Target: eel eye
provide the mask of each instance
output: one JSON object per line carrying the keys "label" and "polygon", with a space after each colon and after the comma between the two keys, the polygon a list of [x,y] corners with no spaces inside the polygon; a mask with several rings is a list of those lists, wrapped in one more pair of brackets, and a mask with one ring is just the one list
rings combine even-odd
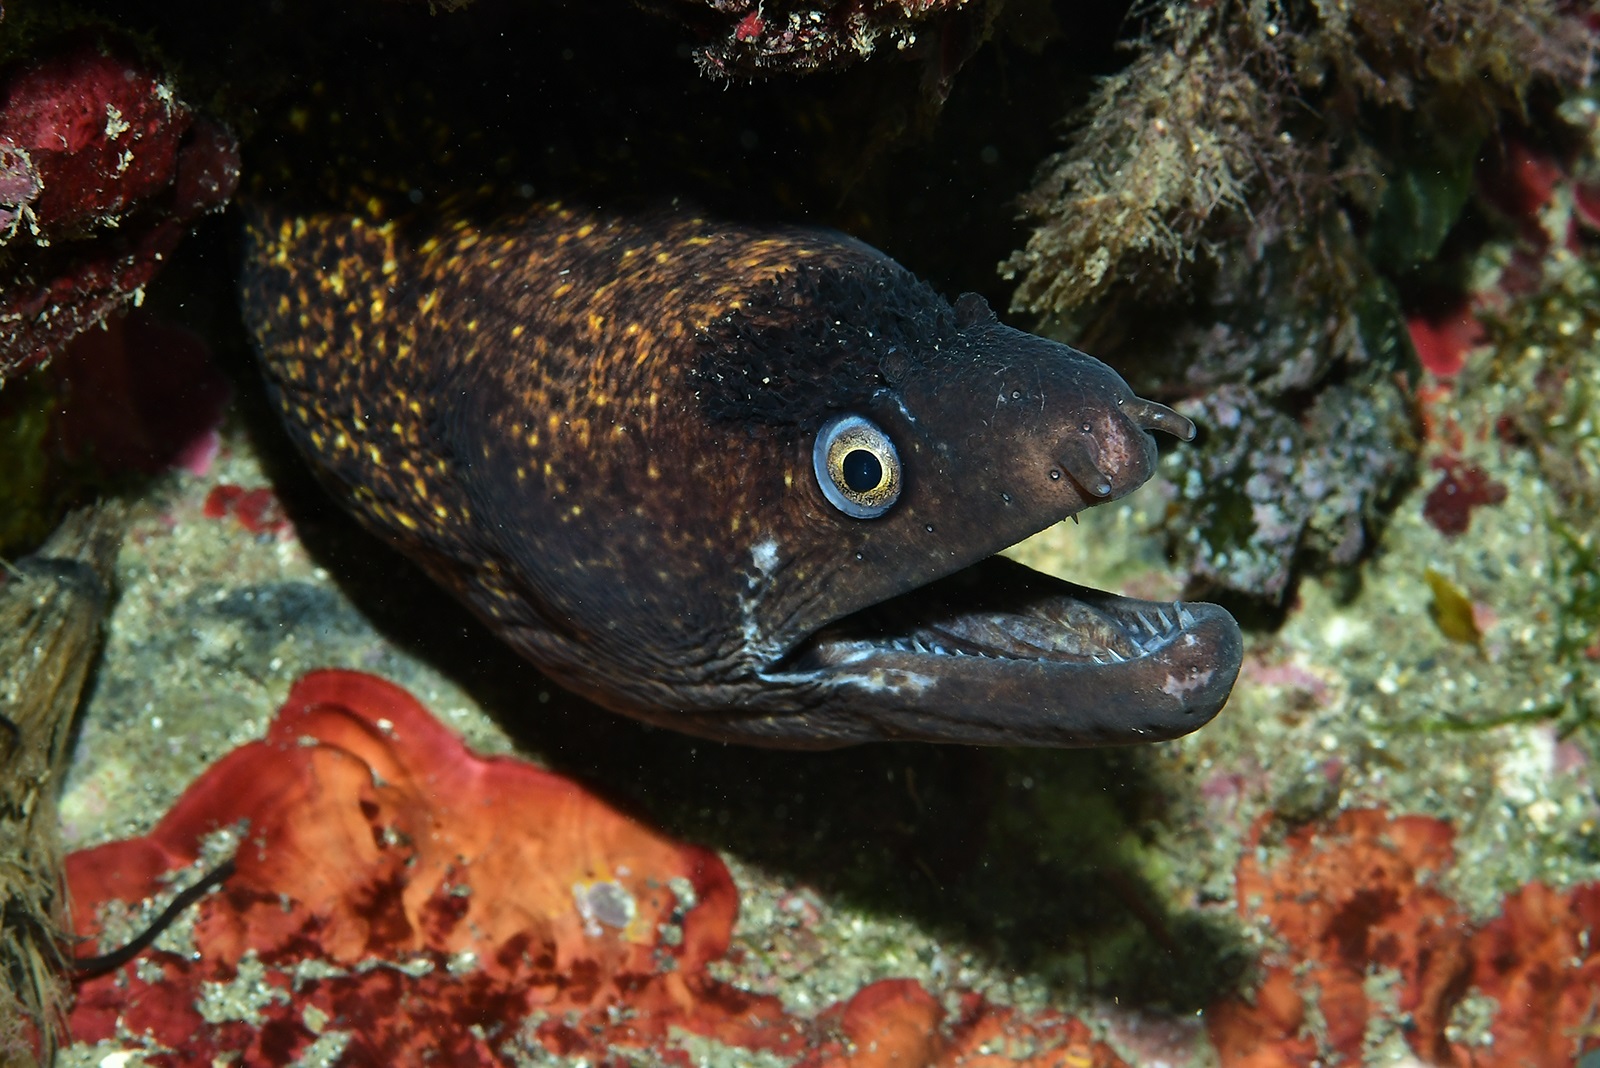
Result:
{"label": "eel eye", "polygon": [[832,505],[845,514],[855,518],[876,518],[888,511],[900,495],[902,467],[895,445],[880,428],[860,416],[845,415],[829,420],[818,433],[813,451],[814,474],[824,495]]}

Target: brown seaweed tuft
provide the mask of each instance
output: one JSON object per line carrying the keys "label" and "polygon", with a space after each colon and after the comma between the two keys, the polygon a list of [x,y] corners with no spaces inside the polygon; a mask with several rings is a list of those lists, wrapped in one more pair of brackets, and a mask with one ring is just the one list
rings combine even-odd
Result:
{"label": "brown seaweed tuft", "polygon": [[1217,254],[1216,222],[1249,214],[1249,197],[1258,185],[1281,185],[1299,151],[1294,143],[1260,135],[1278,122],[1262,119],[1282,102],[1230,54],[1227,43],[1201,24],[1184,27],[1172,41],[1150,42],[1132,64],[1102,83],[1087,106],[1071,149],[1048,160],[1038,182],[1022,202],[1026,213],[1042,221],[1025,247],[1002,265],[1005,278],[1021,277],[1012,303],[1015,309],[1062,316],[1091,303],[1121,283],[1169,289],[1178,283],[1180,268],[1197,256]]}
{"label": "brown seaweed tuft", "polygon": [[[1022,208],[1040,222],[1026,246],[1001,265],[1004,276],[1020,279],[1012,307],[1058,317],[1073,317],[1123,287],[1170,297],[1183,285],[1180,268],[1198,258],[1259,260],[1270,247],[1321,231],[1328,211],[1370,217],[1381,211],[1403,147],[1441,127],[1454,145],[1476,147],[1506,113],[1524,115],[1537,85],[1580,86],[1590,73],[1595,41],[1581,19],[1559,0],[1468,0],[1447,5],[1418,0],[1358,0],[1346,3],[1257,0],[1249,3],[1148,3],[1134,12],[1148,27],[1132,42],[1133,62],[1104,81],[1074,122],[1070,147],[1048,160]],[[1339,249],[1308,240],[1317,282],[1337,282]]]}

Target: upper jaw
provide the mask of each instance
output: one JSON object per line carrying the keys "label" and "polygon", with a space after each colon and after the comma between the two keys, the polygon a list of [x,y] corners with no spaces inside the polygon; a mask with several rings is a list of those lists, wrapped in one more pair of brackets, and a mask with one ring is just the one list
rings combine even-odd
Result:
{"label": "upper jaw", "polygon": [[1113,745],[1173,738],[1197,729],[1222,709],[1242,660],[1242,636],[1231,615],[1212,604],[1129,599],[1050,578],[1004,558],[994,558],[821,629],[763,675],[771,683],[804,683],[825,696],[822,707],[807,710],[812,723],[827,722],[831,732],[853,738],[914,738],[934,741],[1059,746]]}

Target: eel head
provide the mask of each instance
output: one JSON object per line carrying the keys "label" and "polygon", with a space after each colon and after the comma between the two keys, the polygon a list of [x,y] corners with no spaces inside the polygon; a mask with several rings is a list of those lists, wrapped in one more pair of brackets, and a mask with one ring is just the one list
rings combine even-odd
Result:
{"label": "eel head", "polygon": [[[995,553],[1092,505],[1119,499],[1148,480],[1158,458],[1152,430],[1192,440],[1191,421],[1158,403],[1138,398],[1112,369],[1082,352],[1002,325],[977,296],[962,297],[940,327],[920,301],[895,299],[896,312],[873,311],[873,328],[851,332],[848,315],[875,296],[832,297],[841,310],[805,356],[808,378],[787,384],[769,373],[806,346],[781,314],[768,314],[781,327],[749,332],[714,347],[699,400],[712,417],[745,426],[744,467],[785,472],[759,495],[742,546],[746,579],[737,604],[737,682],[714,715],[683,708],[660,720],[680,729],[757,744],[821,747],[888,738],[1005,745],[1097,746],[1171,739],[1200,727],[1223,707],[1241,666],[1242,636],[1234,618],[1215,604],[1149,602],[1100,592],[1040,574]],[[905,283],[892,277],[876,286],[878,298]]]}

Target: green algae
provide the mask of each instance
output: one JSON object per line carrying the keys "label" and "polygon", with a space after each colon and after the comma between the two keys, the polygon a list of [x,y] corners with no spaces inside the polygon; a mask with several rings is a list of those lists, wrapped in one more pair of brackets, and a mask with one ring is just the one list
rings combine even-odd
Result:
{"label": "green algae", "polygon": [[1560,705],[1550,707],[1562,719],[1561,732],[1564,736],[1582,727],[1592,728],[1600,725],[1600,668],[1596,667],[1600,648],[1600,548],[1593,529],[1580,534],[1570,526],[1552,518],[1551,529],[1557,536],[1559,557],[1552,562],[1552,572],[1567,594],[1557,602],[1554,654],[1557,662],[1567,670],[1567,680]]}
{"label": "green algae", "polygon": [[1483,134],[1462,136],[1454,130],[1447,136],[1437,131],[1398,151],[1394,171],[1388,178],[1373,213],[1365,249],[1369,261],[1394,274],[1411,271],[1436,259],[1466,207],[1473,192],[1476,169],[1484,140]]}
{"label": "green algae", "polygon": [[11,386],[0,398],[0,454],[7,458],[0,466],[0,555],[9,555],[42,542],[65,510],[60,494],[51,485],[49,455],[49,424],[44,391],[35,380],[25,380]]}

